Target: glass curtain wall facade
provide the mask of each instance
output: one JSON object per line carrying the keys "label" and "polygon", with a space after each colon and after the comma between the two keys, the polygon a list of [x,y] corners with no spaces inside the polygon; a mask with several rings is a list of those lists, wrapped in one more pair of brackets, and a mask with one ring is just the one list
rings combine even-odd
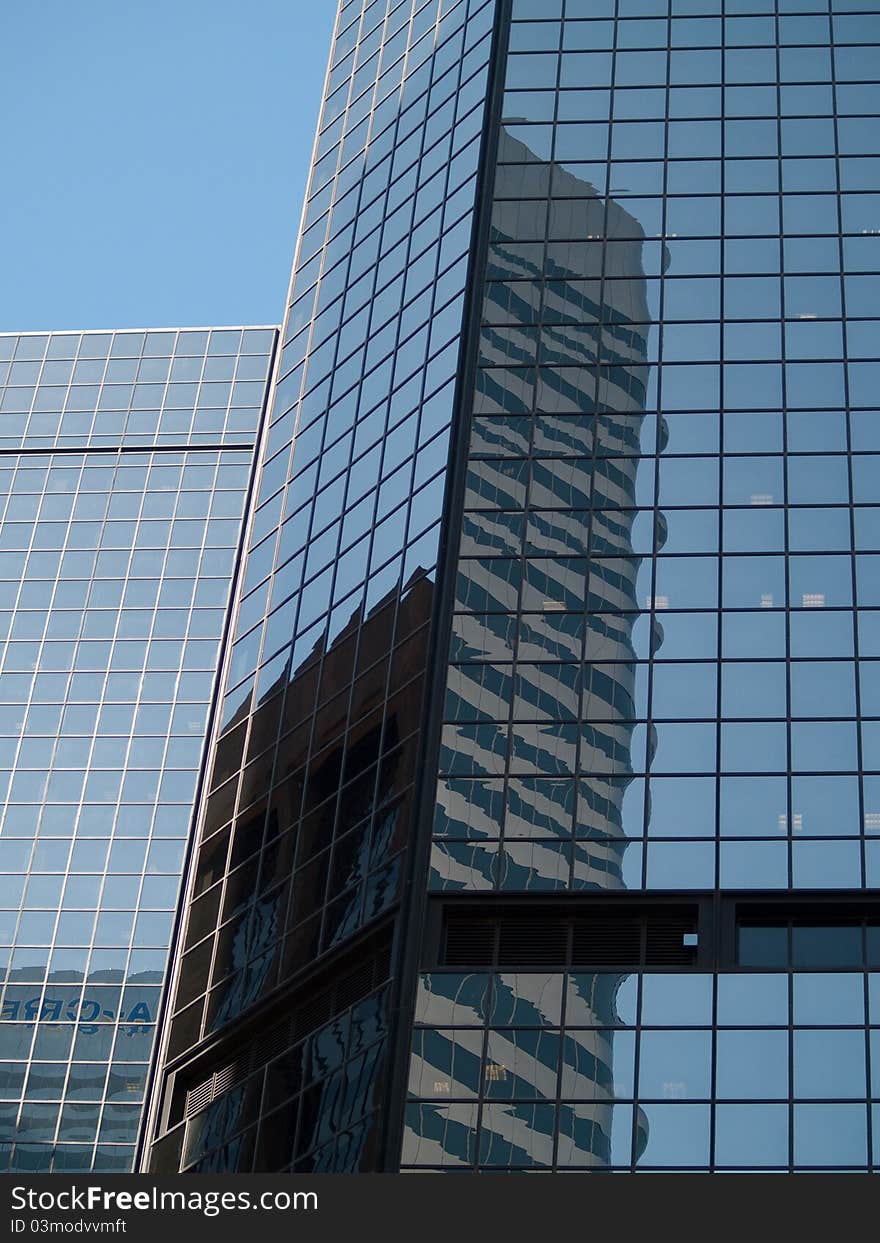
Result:
{"label": "glass curtain wall facade", "polygon": [[486,102],[494,15],[494,0],[351,0],[339,9],[271,412],[214,749],[161,1058],[150,1162],[161,1170],[374,1169],[382,1141],[391,972],[419,770],[425,680]]}
{"label": "glass curtain wall facade", "polygon": [[[410,1169],[867,1169],[877,1158],[878,1051],[877,908],[866,895],[878,885],[876,793],[877,565],[877,203],[877,6],[815,0],[671,0],[512,0],[469,449],[430,878],[444,924],[422,958],[443,967],[420,977],[402,1162]],[[464,972],[449,965],[511,968]]]}
{"label": "glass curtain wall facade", "polygon": [[0,1169],[11,1171],[88,1170],[128,1172],[132,1166],[228,600],[277,329],[235,329],[0,335],[0,576],[3,597],[0,684],[0,956],[3,990],[0,1012]]}
{"label": "glass curtain wall facade", "polygon": [[880,651],[878,359],[880,16],[875,0],[497,0],[497,4],[354,2],[340,9],[256,511],[152,1112],[155,1170],[599,1170],[870,1169],[878,1155]]}

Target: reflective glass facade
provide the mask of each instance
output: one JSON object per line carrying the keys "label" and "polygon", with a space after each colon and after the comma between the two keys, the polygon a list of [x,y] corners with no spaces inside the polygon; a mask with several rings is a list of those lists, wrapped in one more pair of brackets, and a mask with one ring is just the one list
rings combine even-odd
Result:
{"label": "reflective glass facade", "polygon": [[[494,5],[374,2],[341,6],[257,510],[195,875],[155,1117],[155,1168],[224,1169],[868,1169],[874,1160],[871,997],[878,958],[880,597],[877,387],[880,11],[872,0],[504,0]],[[322,1070],[312,1047],[323,1021],[353,1022],[339,996],[308,1026],[313,994],[362,960],[377,998],[381,937],[386,936],[391,1059],[357,1063],[344,1040]],[[301,1018],[269,1047],[248,1033],[285,1010]],[[272,1073],[293,1067],[283,1119]],[[221,1056],[201,1043],[229,1026]],[[458,175],[459,125],[472,156]]]}
{"label": "reflective glass facade", "polygon": [[423,977],[418,1003],[403,1155],[413,1168],[555,1170],[564,1171],[864,1169],[877,1162],[878,1038],[880,1018],[880,975],[841,970],[702,974],[480,974],[440,973]]}
{"label": "reflective glass facade", "polygon": [[0,670],[0,875],[0,956],[4,986],[0,1014],[0,1164],[5,1170],[127,1170],[131,1169],[230,589],[276,329],[0,335],[0,566],[3,654]]}
{"label": "reflective glass facade", "polygon": [[[528,974],[423,976],[402,1160],[414,1168],[865,1168],[872,1163],[870,1038],[864,1003],[877,978],[832,971],[878,964],[870,919],[865,948],[854,907],[786,908],[786,891],[857,891],[877,887],[875,714],[877,570],[876,388],[876,226],[876,68],[877,15],[830,13],[824,3],[703,3],[512,3],[464,505],[429,888],[440,894],[529,894],[717,891],[739,928],[739,945],[715,941],[695,907],[691,965],[750,966],[756,973]],[[746,890],[783,899],[746,924]],[[621,960],[609,947],[581,953],[580,966]],[[779,947],[791,925],[792,956]]]}
{"label": "reflective glass facade", "polygon": [[[569,6],[571,21],[512,22],[456,606],[456,641],[442,772],[579,778],[577,795],[553,786],[560,824],[483,822],[475,836],[507,839],[511,847],[472,846],[484,888],[567,887],[566,864],[550,862],[567,836],[602,839],[603,798],[615,805],[614,835],[624,837],[628,888],[853,888],[876,885],[874,699],[878,588],[875,405],[876,339],[869,294],[880,246],[871,227],[874,123],[848,115],[876,104],[876,87],[845,85],[865,73],[866,52],[845,42],[870,35],[872,18],[834,19],[834,79],[827,45],[830,17],[778,18],[779,52],[745,53],[753,80],[761,64],[772,88],[735,87],[738,49],[775,27],[776,18],[665,17],[650,21],[644,4],[609,25],[594,2]],[[518,840],[544,838],[544,865],[525,878],[505,858]],[[505,813],[513,817],[526,792],[507,786]],[[833,122],[834,93],[847,103]],[[513,18],[538,15],[516,3]],[[443,836],[462,836],[453,817]]]}
{"label": "reflective glass facade", "polygon": [[[301,1005],[302,991],[339,975],[341,956],[374,955],[369,929],[393,939],[412,828],[428,651],[492,42],[493,0],[357,0],[340,6],[253,519],[195,865],[164,1052],[165,1078],[159,1086],[159,1130],[172,1128],[154,1155],[159,1169],[371,1169],[380,1134],[388,993],[374,993],[369,1023],[382,1047],[294,1075],[284,1112],[268,1112],[283,1100],[268,1089],[280,1054],[282,1069],[306,1056],[296,1034],[284,1029],[271,1051],[254,1041],[243,1021],[262,1030]],[[193,1113],[211,1081],[234,1065],[251,1071],[246,1088],[222,1095],[204,1119]]]}

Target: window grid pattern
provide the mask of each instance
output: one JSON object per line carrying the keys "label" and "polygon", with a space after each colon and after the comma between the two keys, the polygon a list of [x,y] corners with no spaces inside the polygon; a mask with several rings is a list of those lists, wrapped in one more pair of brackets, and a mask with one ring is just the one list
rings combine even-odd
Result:
{"label": "window grid pattern", "polygon": [[177,1057],[396,904],[420,721],[424,666],[443,499],[494,7],[483,0],[387,2],[341,6],[307,202],[279,375],[264,453],[199,849],[167,1057]]}
{"label": "window grid pattern", "polygon": [[180,1169],[187,1173],[248,1172],[339,1173],[357,1169],[374,1131],[376,1104],[376,1080],[383,1055],[387,1024],[387,994],[376,993],[306,1038],[275,1056],[268,1064],[187,1122]]}
{"label": "window grid pattern", "polygon": [[488,974],[434,973],[421,977],[402,1160],[404,1168],[450,1170],[500,1169],[635,1172],[657,1170],[731,1171],[864,1170],[876,1167],[880,1040],[880,974],[861,971],[791,971],[711,974],[509,973]]}
{"label": "window grid pattern", "polygon": [[[193,803],[254,448],[236,448],[234,437],[228,448],[0,453],[0,575],[4,599],[0,677],[0,959],[3,987],[0,1002],[0,1166],[10,1170],[130,1170]],[[185,360],[208,364],[209,333],[25,334],[10,353],[68,360],[73,344],[79,358],[114,360],[116,340],[134,340],[173,373],[177,356],[161,357],[158,349],[183,344]],[[218,343],[244,340],[255,350],[264,389],[274,340],[272,331],[235,329],[213,334]],[[235,368],[237,355],[216,354]]]}
{"label": "window grid pattern", "polygon": [[482,337],[441,762],[432,886],[446,889],[663,888],[856,888],[878,884],[878,560],[876,423],[878,231],[876,16],[870,5],[731,3],[653,3],[514,0]]}
{"label": "window grid pattern", "polygon": [[0,335],[0,449],[106,448],[227,444],[253,446],[262,411],[267,376],[267,359],[273,350],[276,328],[245,328],[7,334]]}

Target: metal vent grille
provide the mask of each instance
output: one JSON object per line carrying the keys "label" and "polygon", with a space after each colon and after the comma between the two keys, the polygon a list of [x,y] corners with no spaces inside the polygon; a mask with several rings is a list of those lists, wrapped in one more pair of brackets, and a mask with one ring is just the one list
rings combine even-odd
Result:
{"label": "metal vent grille", "polygon": [[460,918],[448,922],[445,931],[445,960],[448,966],[471,962],[478,963],[494,961],[497,924],[490,920],[471,920]]}
{"label": "metal vent grille", "polygon": [[211,1076],[196,1088],[192,1089],[187,1095],[186,1110],[186,1117],[199,1112],[214,1100],[215,1084],[215,1076]]}
{"label": "metal vent grille", "polygon": [[570,924],[561,920],[515,920],[505,919],[500,922],[498,945],[498,962],[520,962],[527,965],[567,960],[569,956]]}
{"label": "metal vent grille", "polygon": [[640,919],[606,918],[573,922],[572,961],[576,963],[600,962],[615,965],[640,962],[642,958],[642,939],[643,925]]}
{"label": "metal vent grille", "polygon": [[364,991],[370,988],[373,974],[373,964],[365,963],[340,979],[336,987],[336,1003],[338,1008],[343,1009],[347,1007],[364,995]]}
{"label": "metal vent grille", "polygon": [[697,910],[638,910],[614,911],[599,909],[584,913],[547,913],[532,911],[476,914],[447,912],[441,944],[441,966],[477,968],[483,967],[518,968],[537,966],[570,967],[597,967],[692,966],[696,963],[697,947],[687,935],[697,931]]}
{"label": "metal vent grille", "polygon": [[368,959],[325,986],[315,985],[286,1004],[295,1011],[253,1038],[245,1049],[240,1049],[223,1065],[186,1092],[183,1113],[183,1118],[189,1118],[203,1110],[262,1066],[366,997],[390,977],[391,945],[388,941],[381,944]]}
{"label": "metal vent grille", "polygon": [[696,931],[696,922],[690,923],[682,920],[670,919],[666,920],[648,920],[645,927],[646,939],[644,960],[646,966],[663,965],[686,965],[691,962],[696,952],[695,947],[686,947],[684,940],[686,934]]}
{"label": "metal vent grille", "polygon": [[252,1054],[252,1060],[255,1065],[264,1064],[285,1050],[289,1042],[289,1021],[274,1026],[270,1030],[255,1041]]}

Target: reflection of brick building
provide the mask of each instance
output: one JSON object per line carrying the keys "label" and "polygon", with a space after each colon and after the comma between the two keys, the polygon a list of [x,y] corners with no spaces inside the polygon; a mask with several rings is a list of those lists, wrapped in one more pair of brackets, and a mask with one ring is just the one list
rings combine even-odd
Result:
{"label": "reflection of brick building", "polygon": [[[234,836],[241,854],[227,880],[215,953],[217,965],[206,1009],[205,1032],[219,1030],[279,989],[242,1032],[238,1030],[180,1073],[167,1100],[170,1117],[191,1116],[183,1158],[187,1168],[247,1168],[258,1144],[258,1168],[349,1168],[371,1135],[363,1119],[375,1106],[384,1047],[384,995],[373,991],[386,980],[394,911],[399,899],[403,855],[408,838],[433,584],[431,577],[419,569],[402,589],[388,594],[365,618],[354,616],[327,650],[317,647],[289,679],[279,679],[253,714],[248,752],[263,755],[247,767],[241,804],[256,794]],[[293,1082],[280,1068],[312,1057],[327,1042],[339,1053],[338,1030],[341,1023],[360,1025],[358,1039],[339,1063],[326,1054],[327,1074],[315,1064],[312,1084],[298,1076],[296,1090],[266,1097],[264,1135],[257,1140],[258,1099],[264,1073],[268,1083]],[[190,997],[202,990],[212,941],[208,936],[183,957],[169,1049],[174,1050],[175,1024],[186,1020]],[[211,897],[216,854],[209,838],[201,848],[196,884],[206,887],[191,906],[189,941],[205,932],[198,905]],[[224,745],[238,727],[234,725],[217,750],[213,784],[220,788],[226,775]],[[236,1086],[213,1103],[217,1070]],[[349,980],[349,996],[328,1000],[340,978]],[[284,1125],[269,1110],[280,1104],[286,1118]],[[334,1011],[334,1023],[324,1027],[327,1005]],[[344,1080],[345,1106],[336,1099]],[[178,1154],[183,1130],[174,1135]],[[293,1115],[303,1118],[298,1133]]]}

